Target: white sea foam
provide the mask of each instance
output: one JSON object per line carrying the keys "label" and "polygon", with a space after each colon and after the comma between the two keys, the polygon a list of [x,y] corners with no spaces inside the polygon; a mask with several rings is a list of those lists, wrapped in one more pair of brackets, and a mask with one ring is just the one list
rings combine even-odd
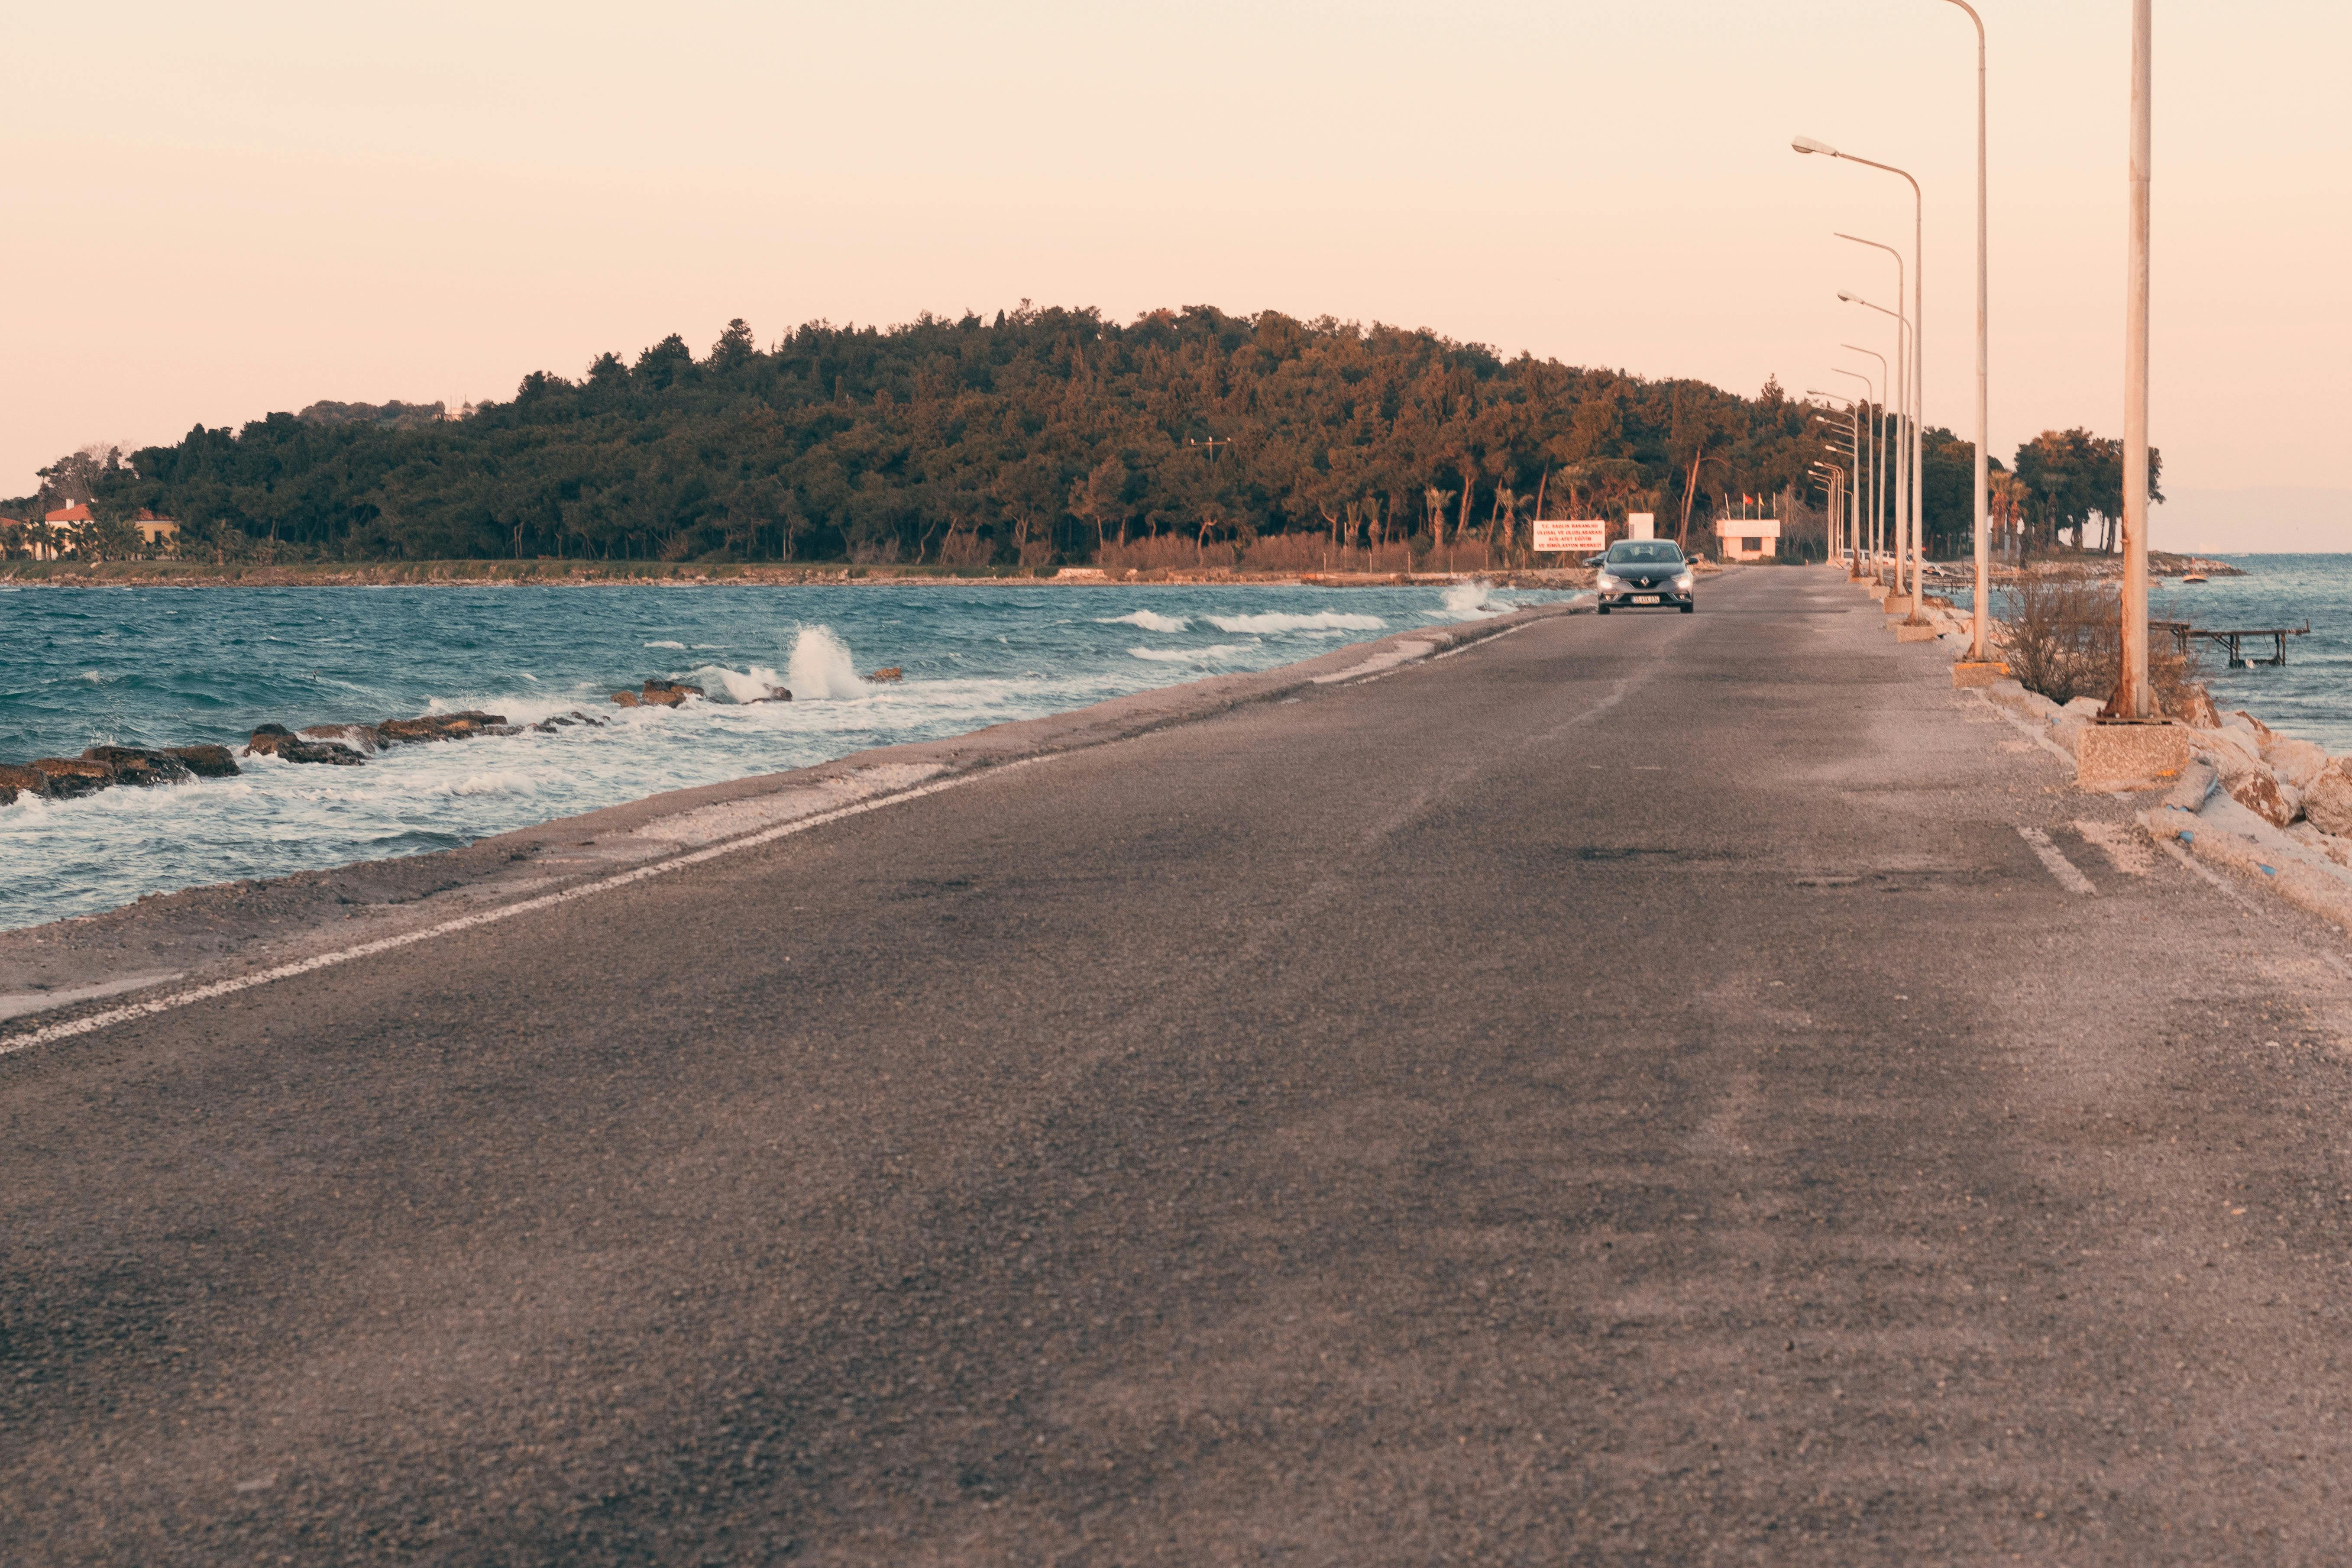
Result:
{"label": "white sea foam", "polygon": [[672,640],[648,641],[642,646],[649,649],[684,649],[688,646],[683,642]]}
{"label": "white sea foam", "polygon": [[1097,617],[1097,625],[1130,625],[1142,629],[1165,633],[1176,633],[1185,631],[1190,624],[1187,618],[1164,616],[1147,609],[1139,609],[1130,614],[1116,617]]}
{"label": "white sea foam", "polygon": [[790,688],[790,682],[772,668],[755,665],[741,673],[727,666],[706,665],[693,671],[690,683],[702,686],[709,694],[737,704],[747,704],[765,700],[775,688]]}
{"label": "white sea foam", "polygon": [[537,793],[536,784],[527,773],[514,770],[497,770],[468,774],[448,785],[447,793],[456,797],[505,795],[531,795]]}
{"label": "white sea foam", "polygon": [[1334,611],[1324,611],[1311,614],[1273,612],[1230,616],[1211,616],[1203,617],[1222,631],[1262,634],[1319,631],[1384,629],[1387,624],[1381,617],[1362,614]]}
{"label": "white sea foam", "polygon": [[866,683],[860,679],[847,645],[826,625],[802,627],[790,657],[784,684],[793,691],[795,700],[849,699],[868,695]]}
{"label": "white sea foam", "polygon": [[1138,647],[1129,649],[1131,656],[1138,658],[1165,662],[1211,662],[1229,659],[1246,653],[1256,644],[1219,644],[1193,649],[1171,649]]}
{"label": "white sea foam", "polygon": [[519,672],[521,679],[537,683],[540,679],[530,672]]}
{"label": "white sea foam", "polygon": [[1507,601],[1495,598],[1492,584],[1483,582],[1453,584],[1444,591],[1442,608],[1425,612],[1433,620],[1452,621],[1488,618],[1508,613],[1519,606]]}

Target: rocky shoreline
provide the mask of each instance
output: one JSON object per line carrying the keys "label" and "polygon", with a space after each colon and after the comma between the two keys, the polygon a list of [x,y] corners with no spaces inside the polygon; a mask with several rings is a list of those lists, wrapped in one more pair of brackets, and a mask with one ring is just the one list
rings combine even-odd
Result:
{"label": "rocky shoreline", "polygon": [[[173,747],[92,746],[74,758],[45,757],[24,763],[0,763],[0,806],[11,805],[23,796],[66,801],[113,787],[142,787],[239,776],[238,758],[269,757],[287,763],[340,766],[363,766],[370,757],[395,746],[515,735],[529,731],[551,734],[575,727],[602,728],[609,721],[575,710],[527,725],[509,722],[505,715],[475,710],[388,720],[373,724],[344,722],[312,725],[298,731],[272,721],[255,728],[242,750],[209,743]],[[701,687],[658,679],[647,679],[639,689],[614,691],[610,699],[620,707],[675,707],[707,695]],[[790,690],[773,686],[755,702],[791,701]],[[873,680],[896,680],[901,673],[894,668],[874,672]]]}

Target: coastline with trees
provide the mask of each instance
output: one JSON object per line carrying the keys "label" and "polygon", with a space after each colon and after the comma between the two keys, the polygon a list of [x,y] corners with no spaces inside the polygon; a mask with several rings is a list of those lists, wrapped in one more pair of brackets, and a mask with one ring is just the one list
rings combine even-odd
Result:
{"label": "coastline with trees", "polygon": [[[1427,331],[1192,307],[1115,323],[1096,311],[1024,306],[991,319],[925,317],[894,329],[806,324],[764,350],[740,319],[699,358],[675,334],[628,361],[604,353],[576,380],[533,372],[509,401],[476,405],[325,403],[137,450],[89,447],[43,469],[38,494],[0,502],[0,520],[86,504],[93,520],[67,552],[87,564],[162,553],[128,524],[138,517],[178,520],[178,560],[268,567],[507,561],[605,565],[806,563],[985,572],[1077,565],[1433,571],[1533,566],[1528,525],[1535,517],[1655,515],[1658,531],[1701,551],[1715,521],[1765,504],[1791,518],[1798,556],[1821,559],[1830,545],[1801,489],[1808,467],[1824,455],[1825,413],[1769,382],[1755,395],[1497,353]],[[2118,445],[2076,430],[2046,433],[1994,471],[1997,521],[2022,521],[2029,552],[2045,551],[2117,510]],[[1940,427],[1924,432],[1923,491],[1930,554],[1966,549],[1971,447]],[[43,542],[32,526],[0,521],[0,549],[21,560]]]}

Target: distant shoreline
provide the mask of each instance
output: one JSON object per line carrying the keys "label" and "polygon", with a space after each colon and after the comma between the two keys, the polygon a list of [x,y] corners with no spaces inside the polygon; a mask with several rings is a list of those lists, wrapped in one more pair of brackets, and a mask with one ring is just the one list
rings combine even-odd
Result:
{"label": "distant shoreline", "polygon": [[1521,589],[1588,587],[1592,573],[1581,567],[1449,572],[1372,573],[1160,568],[1112,574],[1094,567],[958,570],[903,565],[459,561],[371,563],[226,564],[177,561],[0,563],[0,584],[65,587],[163,586],[181,587],[442,586],[618,586],[652,584],[1125,586],[1161,584],[1214,584],[1354,587],[1446,586],[1475,580]]}

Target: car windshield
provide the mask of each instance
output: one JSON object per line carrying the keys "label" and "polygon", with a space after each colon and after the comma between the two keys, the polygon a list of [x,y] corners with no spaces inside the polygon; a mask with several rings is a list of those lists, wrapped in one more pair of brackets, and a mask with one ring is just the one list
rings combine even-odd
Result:
{"label": "car windshield", "polygon": [[1683,557],[1677,545],[1669,542],[1649,541],[1621,541],[1610,547],[1606,558],[1611,564],[1675,564],[1682,562]]}

